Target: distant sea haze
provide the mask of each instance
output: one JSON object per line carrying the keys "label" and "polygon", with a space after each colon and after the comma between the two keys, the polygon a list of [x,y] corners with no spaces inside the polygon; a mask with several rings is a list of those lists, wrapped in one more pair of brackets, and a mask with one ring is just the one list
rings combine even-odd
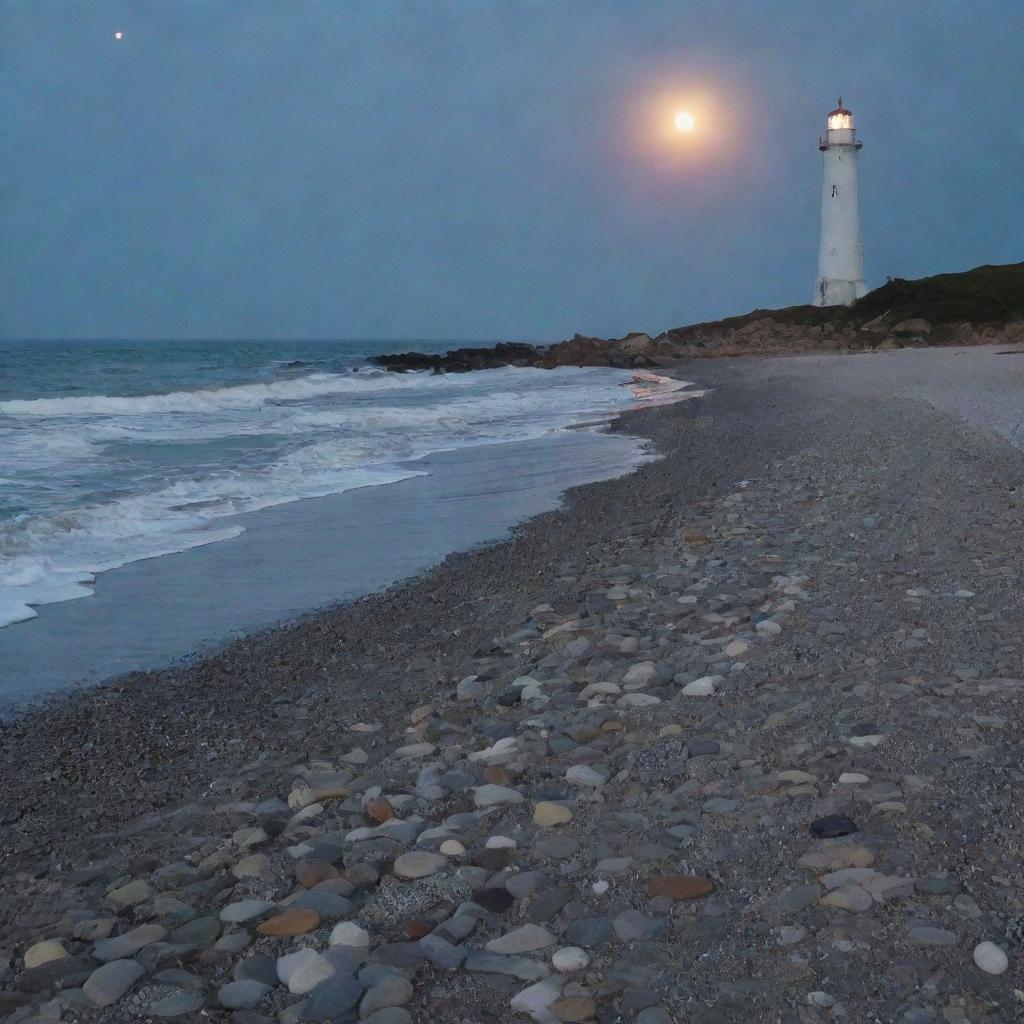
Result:
{"label": "distant sea haze", "polygon": [[632,372],[604,368],[502,369],[455,375],[393,374],[365,365],[368,355],[411,348],[444,350],[449,344],[410,342],[21,342],[0,344],[0,627],[32,618],[37,606],[90,595],[96,574],[117,566],[231,538],[243,531],[237,515],[292,501],[392,483],[423,472],[414,462],[430,452],[529,439],[673,393],[679,382],[655,379],[634,388]]}

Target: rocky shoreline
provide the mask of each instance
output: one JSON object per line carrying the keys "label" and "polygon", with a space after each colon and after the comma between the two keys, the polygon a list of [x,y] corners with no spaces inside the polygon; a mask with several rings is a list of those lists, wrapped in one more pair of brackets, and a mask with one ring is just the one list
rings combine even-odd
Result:
{"label": "rocky shoreline", "polygon": [[0,1012],[13,1022],[195,1020],[238,1022],[589,1021],[645,1024],[865,1020],[919,1024],[1004,1024],[1019,1014],[1024,926],[1020,860],[1022,759],[1016,720],[1024,694],[1019,552],[1021,453],[993,434],[886,390],[885,355],[874,357],[878,378],[870,391],[849,389],[839,375],[797,379],[782,360],[687,365],[678,372],[714,389],[702,400],[627,414],[616,428],[651,438],[665,457],[627,477],[571,491],[563,510],[533,519],[509,542],[458,555],[408,585],[239,642],[203,661],[70,696],[17,720],[0,732]]}
{"label": "rocky shoreline", "polygon": [[548,345],[503,342],[491,347],[454,349],[445,354],[401,353],[376,358],[373,362],[393,371],[430,370],[437,372],[463,372],[509,365],[551,369],[558,366],[607,366],[625,368],[649,368],[669,365],[680,359],[712,358],[803,353],[837,353],[929,347],[1024,343],[1024,265],[983,266],[967,271],[914,280],[891,279],[849,307],[791,306],[673,328],[654,336],[638,331],[613,340],[577,334],[571,339]]}

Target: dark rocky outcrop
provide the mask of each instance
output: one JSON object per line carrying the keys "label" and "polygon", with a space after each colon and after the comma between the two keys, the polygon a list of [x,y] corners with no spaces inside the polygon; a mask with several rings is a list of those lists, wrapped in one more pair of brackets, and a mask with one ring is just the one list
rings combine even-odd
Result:
{"label": "dark rocky outcrop", "polygon": [[802,351],[842,351],[920,346],[1024,343],[1024,263],[986,267],[915,280],[893,279],[848,307],[795,306],[772,310],[756,310],[744,315],[673,328],[655,337],[635,332],[615,340],[580,335],[548,346],[504,342],[488,348],[460,348],[438,356],[414,352],[377,357],[373,362],[388,369],[457,372],[511,365],[550,368],[564,365],[633,368],[655,367],[685,357],[722,357]]}

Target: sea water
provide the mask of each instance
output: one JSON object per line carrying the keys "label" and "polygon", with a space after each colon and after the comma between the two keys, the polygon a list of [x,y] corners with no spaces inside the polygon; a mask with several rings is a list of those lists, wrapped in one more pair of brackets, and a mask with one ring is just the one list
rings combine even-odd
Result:
{"label": "sea water", "polygon": [[429,453],[526,440],[612,415],[639,402],[662,401],[678,391],[681,382],[609,368],[505,368],[461,374],[393,373],[367,365],[368,357],[391,350],[444,351],[450,343],[411,340],[399,342],[0,342],[0,627],[30,630],[38,607],[93,595],[99,572],[233,538],[245,530],[244,514],[300,500],[391,484],[427,471],[415,462]]}

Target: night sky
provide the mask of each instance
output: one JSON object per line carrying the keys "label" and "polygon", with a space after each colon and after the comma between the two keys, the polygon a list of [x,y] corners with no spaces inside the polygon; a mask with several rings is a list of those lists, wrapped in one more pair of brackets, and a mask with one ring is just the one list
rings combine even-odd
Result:
{"label": "night sky", "polygon": [[[1024,79],[1021,72],[1024,4],[997,0],[716,2],[677,0],[54,0],[0,0],[0,334],[6,337],[562,338],[575,332],[614,336],[811,300],[816,278],[821,159],[815,143],[839,94],[853,111],[861,139],[861,197],[867,283],[1024,259]],[[685,137],[669,130],[676,108],[692,110],[698,127]]]}

